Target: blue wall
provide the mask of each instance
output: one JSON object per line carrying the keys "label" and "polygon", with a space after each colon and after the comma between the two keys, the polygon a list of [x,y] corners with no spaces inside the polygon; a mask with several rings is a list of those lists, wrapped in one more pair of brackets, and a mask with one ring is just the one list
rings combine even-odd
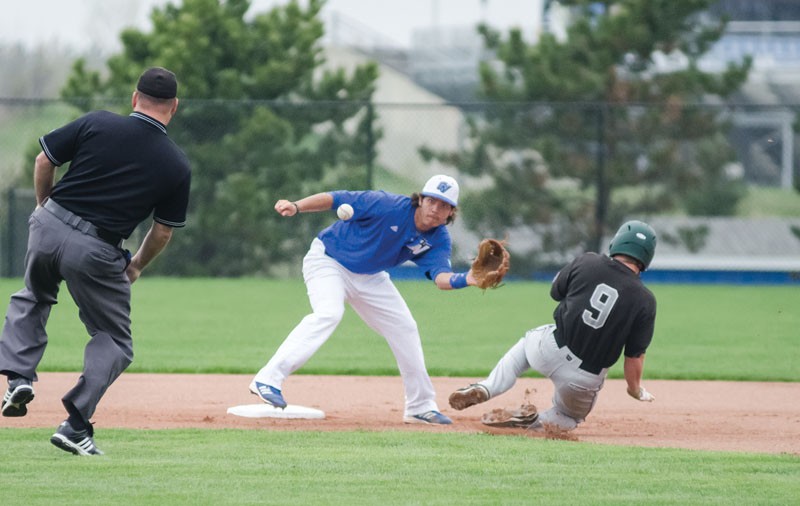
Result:
{"label": "blue wall", "polygon": [[[706,271],[686,270],[652,270],[643,273],[642,278],[646,283],[713,284],[732,284],[775,285],[800,284],[800,272],[710,270]],[[401,266],[388,271],[394,280],[422,280],[426,279],[417,267],[409,266]],[[551,282],[557,271],[541,271],[535,273],[530,279],[536,281]],[[522,278],[511,276],[507,280],[521,279]]]}
{"label": "blue wall", "polygon": [[646,282],[682,283],[719,284],[760,284],[773,285],[800,284],[800,272],[760,271],[743,271],[721,270],[698,271],[678,270],[656,270],[644,272],[642,279]]}

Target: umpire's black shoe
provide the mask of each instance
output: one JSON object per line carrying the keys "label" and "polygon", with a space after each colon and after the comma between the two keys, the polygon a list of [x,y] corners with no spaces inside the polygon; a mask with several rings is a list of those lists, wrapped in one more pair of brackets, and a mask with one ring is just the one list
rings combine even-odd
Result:
{"label": "umpire's black shoe", "polygon": [[87,430],[75,431],[68,421],[64,421],[58,428],[55,434],[51,437],[50,442],[62,450],[81,456],[103,455],[104,454],[100,449],[95,446],[93,439],[93,429],[90,424]]}
{"label": "umpire's black shoe", "polygon": [[31,402],[34,398],[34,392],[31,381],[26,378],[21,377],[8,381],[9,386],[3,398],[2,405],[2,416],[11,417],[21,417],[27,415],[27,404]]}

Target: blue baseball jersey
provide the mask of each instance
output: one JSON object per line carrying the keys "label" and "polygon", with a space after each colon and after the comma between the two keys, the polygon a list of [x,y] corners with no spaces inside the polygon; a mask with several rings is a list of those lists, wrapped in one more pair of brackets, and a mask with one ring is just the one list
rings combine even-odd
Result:
{"label": "blue baseball jersey", "polygon": [[414,221],[415,208],[410,197],[379,191],[332,191],[333,209],[337,209],[341,204],[348,203],[354,208],[354,217],[346,221],[339,220],[319,233],[318,237],[325,245],[326,253],[352,272],[360,274],[374,274],[410,261],[416,264],[430,280],[442,272],[452,272],[450,260],[452,246],[449,232],[444,224],[422,233],[417,230]]}

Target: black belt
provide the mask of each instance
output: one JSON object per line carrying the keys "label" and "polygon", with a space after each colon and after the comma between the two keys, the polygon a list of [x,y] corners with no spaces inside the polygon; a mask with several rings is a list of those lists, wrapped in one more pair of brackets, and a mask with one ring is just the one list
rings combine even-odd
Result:
{"label": "black belt", "polygon": [[[579,368],[589,373],[597,375],[602,371],[603,367],[595,366],[582,361]],[[556,343],[559,348],[564,348],[567,344],[560,335],[557,328],[552,332]],[[574,355],[574,352],[569,351]]]}
{"label": "black belt", "polygon": [[98,238],[112,246],[120,249],[124,239],[121,235],[113,233],[96,226],[61,206],[53,200],[48,198],[42,206],[63,222],[84,233]]}

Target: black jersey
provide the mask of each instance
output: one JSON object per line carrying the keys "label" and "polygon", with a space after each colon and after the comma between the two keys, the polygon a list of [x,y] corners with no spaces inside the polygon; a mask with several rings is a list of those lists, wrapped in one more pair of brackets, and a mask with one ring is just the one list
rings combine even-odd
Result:
{"label": "black jersey", "polygon": [[40,138],[43,151],[53,164],[58,166],[71,161],[69,169],[53,188],[50,197],[57,203],[100,228],[127,238],[139,224],[152,214],[155,221],[171,227],[181,227],[185,225],[191,178],[190,165],[184,153],[168,138],[165,126],[153,118],[138,112],[123,116],[106,111],[94,111]]}
{"label": "black jersey", "polygon": [[656,301],[651,291],[644,286],[638,275],[623,264],[605,255],[594,253],[585,253],[575,259],[557,274],[551,286],[551,297],[560,303],[553,313],[559,339],[586,364],[599,368],[611,367],[617,361],[624,350],[626,357],[637,357],[645,352],[653,336],[656,311]]}

